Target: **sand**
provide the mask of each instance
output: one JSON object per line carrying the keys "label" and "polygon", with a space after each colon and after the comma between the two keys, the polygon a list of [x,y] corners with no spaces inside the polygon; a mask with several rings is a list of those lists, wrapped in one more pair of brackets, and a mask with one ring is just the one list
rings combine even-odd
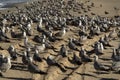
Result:
{"label": "sand", "polygon": [[[49,69],[47,64],[44,60],[43,62],[37,64],[41,70],[48,71],[48,74],[46,75],[35,74],[31,74],[25,67],[25,69],[21,69],[18,65],[18,69],[17,70],[11,69],[5,73],[4,72],[5,77],[1,78],[0,79],[1,80],[30,80],[30,78],[33,78],[35,80],[106,80],[110,79],[110,80],[114,79],[118,79],[119,80],[120,78],[119,74],[113,73],[115,72],[110,72],[97,75],[95,70],[93,66],[93,62],[89,63],[88,63],[84,65],[78,66],[80,67],[75,70],[71,70],[67,69],[67,72],[64,73],[60,71],[60,69],[54,66],[49,66]],[[87,13],[82,12],[81,14],[76,13],[72,12],[71,14],[76,15],[82,15],[86,14],[92,17],[91,12],[96,14],[97,15],[103,16],[112,17],[116,15],[120,15],[120,10],[116,10],[114,9],[115,7],[119,9],[120,9],[120,0],[89,0],[95,4],[95,7],[94,7]],[[15,45],[20,51],[21,48],[17,45],[22,43],[23,40],[17,41],[19,40],[11,40],[11,43],[0,43],[0,46],[5,49],[4,51],[0,50],[1,53],[6,54],[7,52],[7,50],[6,50],[9,46],[11,44]],[[68,31],[63,41],[57,42],[53,44],[58,50],[60,49],[60,45],[66,43],[64,44],[68,44],[65,42],[69,40],[67,39],[72,36],[74,37],[78,37],[74,35],[77,34],[70,31]],[[104,34],[108,34],[109,32],[107,33],[103,33],[103,34],[99,36],[95,36],[91,41],[90,39],[85,41],[84,44],[84,48],[88,50],[92,49],[91,45],[96,41],[99,40],[100,37],[106,35]],[[76,66],[72,64],[65,58],[63,58],[57,57],[56,60],[66,66]],[[112,49],[111,48],[107,48],[109,49],[104,50],[104,54],[105,53],[101,58],[110,58],[112,53]],[[9,9],[10,13],[12,12],[15,12],[16,10],[16,8],[14,7],[8,9],[0,11],[2,15],[3,14],[8,12]],[[109,42],[117,48],[119,43],[120,43],[120,38],[117,38],[119,39]],[[51,50],[48,50],[49,53],[39,54],[44,57],[46,57],[45,58],[51,54],[57,55],[56,54],[56,53]],[[111,60],[105,61],[100,59],[100,62],[104,63],[102,64],[107,64],[111,65],[112,61]],[[24,8],[23,6],[28,4],[24,3],[21,3],[23,4],[19,4],[15,5],[18,6],[20,8]],[[79,29],[71,25],[71,27],[72,31],[76,31]],[[21,58],[19,58],[15,63],[19,63],[20,66],[21,64]],[[109,12],[109,14],[105,14],[105,11]],[[33,38],[33,36],[29,38],[29,39]],[[83,3],[86,1],[82,0]],[[35,32],[35,34],[39,34],[36,32]],[[29,41],[32,43],[35,43],[31,41]],[[78,54],[78,52],[75,53]]]}

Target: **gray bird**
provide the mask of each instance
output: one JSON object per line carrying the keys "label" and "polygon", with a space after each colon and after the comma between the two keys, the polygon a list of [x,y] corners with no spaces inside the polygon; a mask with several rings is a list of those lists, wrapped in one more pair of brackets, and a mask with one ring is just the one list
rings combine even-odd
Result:
{"label": "gray bird", "polygon": [[111,57],[113,61],[120,61],[120,55],[118,55],[115,48],[113,48],[113,53]]}
{"label": "gray bird", "polygon": [[84,50],[83,46],[79,52],[79,56],[81,57],[81,61],[84,62],[92,62],[92,58],[91,60],[89,56],[88,57],[86,53],[88,53]]}
{"label": "gray bird", "polygon": [[49,55],[51,56],[48,56],[46,62],[47,60],[47,64],[52,66],[56,66],[60,68],[62,72],[66,72],[66,69],[60,64],[56,61],[55,61],[53,56]]}
{"label": "gray bird", "polygon": [[103,52],[104,48],[103,44],[98,41],[98,42],[95,43],[94,50],[96,55],[103,55]]}
{"label": "gray bird", "polygon": [[96,54],[94,57],[94,66],[95,70],[99,72],[100,71],[109,71],[110,69],[110,67],[104,65],[99,62],[98,61],[98,56]]}
{"label": "gray bird", "polygon": [[10,55],[12,60],[17,60],[17,54],[16,50],[13,45],[10,45],[8,49],[8,51]]}
{"label": "gray bird", "polygon": [[55,34],[56,37],[63,37],[65,35],[66,31],[64,27],[63,27],[61,31]]}
{"label": "gray bird", "polygon": [[112,67],[111,67],[113,71],[119,72],[120,74],[120,61],[116,62],[113,62]]}
{"label": "gray bird", "polygon": [[42,59],[39,55],[39,54],[38,50],[35,50],[35,52],[33,56],[33,60],[40,62],[42,61]]}
{"label": "gray bird", "polygon": [[30,71],[32,73],[36,73],[45,75],[46,74],[48,73],[46,72],[45,72],[39,69],[38,68],[34,63],[33,65],[32,58],[33,57],[29,57],[28,66],[28,71]]}
{"label": "gray bird", "polygon": [[113,40],[114,39],[116,39],[118,37],[117,34],[116,30],[114,29],[109,33],[108,37]]}
{"label": "gray bird", "polygon": [[74,50],[79,51],[79,50],[72,41],[72,37],[71,39],[70,37],[68,45],[70,49]]}
{"label": "gray bird", "polygon": [[29,60],[29,56],[28,58],[27,53],[25,50],[22,56],[22,60],[23,64],[27,65]]}
{"label": "gray bird", "polygon": [[[1,57],[0,55],[0,72],[7,72],[11,67],[11,61],[9,56],[5,57],[4,56],[3,54]],[[2,73],[1,74],[3,77]]]}
{"label": "gray bird", "polygon": [[99,41],[99,42],[103,44],[103,46],[112,47],[112,45],[108,42],[110,41],[105,40],[104,37],[101,37]]}
{"label": "gray bird", "polygon": [[81,65],[82,63],[81,59],[77,56],[76,55],[74,52],[72,60],[71,61],[68,56],[68,60],[73,64]]}
{"label": "gray bird", "polygon": [[65,44],[61,45],[60,51],[59,52],[61,56],[62,54],[62,57],[67,57],[68,54],[66,49],[64,45]]}
{"label": "gray bird", "polygon": [[11,37],[14,38],[21,38],[19,39],[24,38],[26,37],[26,33],[23,29],[23,31],[19,33],[15,33],[14,29],[12,29],[11,32]]}

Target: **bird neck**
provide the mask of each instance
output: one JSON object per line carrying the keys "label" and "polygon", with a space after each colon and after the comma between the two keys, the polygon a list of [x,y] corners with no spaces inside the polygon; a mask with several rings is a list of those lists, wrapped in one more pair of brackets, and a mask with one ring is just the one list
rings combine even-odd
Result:
{"label": "bird neck", "polygon": [[11,61],[9,57],[7,58],[9,65],[11,62]]}

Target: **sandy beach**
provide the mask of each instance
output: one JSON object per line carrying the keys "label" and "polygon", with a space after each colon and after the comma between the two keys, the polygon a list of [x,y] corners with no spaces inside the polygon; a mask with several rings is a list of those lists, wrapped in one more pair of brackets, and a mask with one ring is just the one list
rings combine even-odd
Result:
{"label": "sandy beach", "polygon": [[[17,60],[18,61],[12,61],[12,64],[16,67],[15,69],[13,68],[4,73],[3,72],[4,77],[0,77],[0,80],[40,80],[120,80],[120,74],[118,74],[114,72],[109,72],[105,73],[97,74],[96,70],[94,69],[93,62],[88,63],[84,65],[83,64],[78,67],[78,68],[74,70],[69,69],[68,68],[66,72],[62,72],[58,67],[54,66],[49,66],[43,59],[43,62],[37,62],[38,67],[40,70],[47,71],[48,75],[33,74],[29,72],[25,65],[25,68],[21,68],[22,65],[23,67],[22,61],[20,56]],[[112,18],[117,15],[119,15],[120,17],[120,0],[74,0],[83,3],[86,10],[87,11],[82,10],[78,10],[76,11],[70,10],[71,14],[72,15],[74,16],[87,15],[91,17],[93,17],[97,15],[104,17]],[[10,36],[10,42],[8,43],[4,42],[0,42],[0,47],[1,47],[5,50],[0,50],[0,53],[8,55],[9,54],[7,50],[10,45],[14,45],[17,50],[21,55],[21,50],[24,50],[24,48],[19,45],[24,45],[23,40],[24,39],[17,39],[11,38],[11,36],[9,32],[7,33],[6,33],[9,38]],[[112,52],[113,47],[118,48],[118,47],[120,43],[120,37],[119,37],[115,40],[110,41],[110,44],[114,46],[112,47],[108,47],[103,51],[104,55],[100,56],[99,62],[103,63],[101,64],[112,65],[112,60],[109,60],[111,58]],[[50,43],[59,51],[62,43],[67,45],[68,41],[68,38],[77,38],[78,40],[78,36],[76,36],[79,29],[79,27],[71,26],[73,25],[68,25],[68,30],[63,39],[64,40],[53,42],[55,43]],[[55,56],[60,52],[54,52],[53,50],[49,49],[47,49],[49,50],[45,53],[40,54],[40,56],[46,58],[50,55],[54,55],[56,61],[63,64],[64,66],[71,67],[75,67],[76,65],[70,63],[66,57],[65,58],[57,57]],[[0,17],[4,16],[2,15],[5,14],[9,14],[13,13],[13,14],[18,12],[17,9],[20,9],[24,11],[25,7],[31,5],[32,2],[28,2],[30,3],[24,3],[16,4],[12,7],[4,10],[0,10]],[[90,46],[92,45],[97,41],[98,41],[100,37],[103,37],[106,33],[107,35],[115,28],[117,28],[113,26],[109,29],[111,30],[108,32],[103,33],[97,36],[94,36],[93,39],[88,39],[83,42],[84,46],[83,47],[87,50],[89,50],[94,49]],[[32,24],[33,34],[33,35],[28,37],[30,43],[34,44],[38,44],[31,39],[33,39],[35,35],[41,35],[41,33],[40,33],[35,30],[37,25],[38,24],[34,23]],[[86,9],[88,5],[91,5],[91,3],[94,3],[94,7],[90,8],[90,10],[88,10]],[[74,51],[76,55],[80,55],[78,51]],[[17,29],[18,26],[16,26],[15,32],[18,32]],[[118,26],[119,30],[117,30],[119,33],[120,27],[120,26]],[[92,61],[93,59],[93,54],[91,57]],[[67,2],[69,0],[62,0]],[[57,33],[59,31],[56,31],[53,33]],[[71,53],[69,57],[72,56]],[[104,60],[104,59],[108,59],[108,60]],[[69,50],[68,46],[67,49]],[[6,23],[9,24],[9,23],[10,22]],[[81,48],[79,47],[78,47],[79,49]]]}

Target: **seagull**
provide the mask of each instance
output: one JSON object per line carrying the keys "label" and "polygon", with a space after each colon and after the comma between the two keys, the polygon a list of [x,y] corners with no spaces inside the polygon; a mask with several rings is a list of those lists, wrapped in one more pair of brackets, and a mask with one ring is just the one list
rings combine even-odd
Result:
{"label": "seagull", "polygon": [[112,39],[116,39],[117,37],[117,33],[115,29],[114,29],[109,33],[108,37]]}
{"label": "seagull", "polygon": [[92,58],[91,60],[90,57],[86,55],[86,52],[83,47],[82,47],[80,51],[79,52],[79,56],[81,57],[81,61],[84,62],[92,62]]}
{"label": "seagull", "polygon": [[44,52],[45,48],[46,50],[45,43],[40,44],[42,45],[35,45],[35,47],[34,48],[38,50],[40,52]]}
{"label": "seagull", "polygon": [[66,49],[64,45],[65,44],[62,44],[59,52],[60,54],[61,55],[63,56],[61,57],[67,57],[68,54]]}
{"label": "seagull", "polygon": [[17,60],[17,54],[16,50],[13,45],[10,45],[8,49],[8,51],[10,55],[12,60]]}
{"label": "seagull", "polygon": [[23,64],[27,65],[29,60],[29,56],[27,56],[27,52],[25,51],[24,51],[22,56],[22,60]]}
{"label": "seagull", "polygon": [[34,47],[34,45],[28,42],[28,37],[26,36],[24,40],[24,47],[26,48],[30,47],[30,48]]}
{"label": "seagull", "polygon": [[14,38],[25,38],[26,37],[26,33],[23,29],[23,31],[19,33],[15,33],[14,29],[12,29],[11,32],[11,37]]}
{"label": "seagull", "polygon": [[113,53],[111,57],[113,61],[120,61],[120,55],[118,55],[115,48],[113,48]]}
{"label": "seagull", "polygon": [[3,42],[9,42],[11,41],[7,39],[9,39],[4,32],[0,29],[0,41]]}
{"label": "seagull", "polygon": [[60,68],[62,72],[66,72],[66,70],[62,65],[55,61],[53,56],[49,55],[51,56],[48,56],[46,62],[47,60],[47,64],[52,66],[56,66]]}
{"label": "seagull", "polygon": [[79,46],[83,46],[85,44],[79,43],[81,42],[77,40],[74,38],[73,37],[72,41],[75,45]]}
{"label": "seagull", "polygon": [[40,32],[45,32],[43,28],[42,30],[42,27],[39,25],[37,25],[37,31]]}
{"label": "seagull", "polygon": [[30,71],[30,73],[36,73],[46,75],[48,73],[41,70],[39,70],[39,69],[32,61],[32,57],[29,57],[28,66],[28,71]]}
{"label": "seagull", "polygon": [[103,38],[105,37],[101,37],[99,41],[99,42],[103,44],[103,46],[113,47],[111,46],[113,45],[109,45],[111,44]]}
{"label": "seagull", "polygon": [[33,41],[37,42],[38,43],[42,43],[42,42],[44,38],[38,35],[35,35],[33,39]]}
{"label": "seagull", "polygon": [[55,36],[53,36],[52,30],[49,34],[48,39],[50,42],[53,42],[62,40],[64,40]]}
{"label": "seagull", "polygon": [[120,74],[120,61],[116,62],[113,62],[112,67],[111,67],[113,71],[119,72]]}
{"label": "seagull", "polygon": [[42,61],[42,59],[39,55],[39,53],[37,49],[36,48],[34,55],[33,56],[33,60],[40,62]]}
{"label": "seagull", "polygon": [[71,39],[70,37],[68,45],[70,49],[74,50],[79,51],[79,50],[72,41],[72,37]]}
{"label": "seagull", "polygon": [[95,43],[94,50],[96,55],[103,55],[103,52],[104,48],[103,44],[98,41],[98,42]]}
{"label": "seagull", "polygon": [[77,56],[76,55],[74,52],[72,60],[71,61],[68,56],[68,59],[69,61],[74,64],[81,65],[82,63],[81,59]]}
{"label": "seagull", "polygon": [[55,34],[56,37],[63,37],[65,35],[66,31],[64,27],[63,26],[62,30]]}
{"label": "seagull", "polygon": [[[0,72],[6,72],[11,68],[11,61],[9,56],[5,57],[4,56],[3,54],[1,57],[0,55]],[[1,74],[1,76],[3,76],[2,73]]]}
{"label": "seagull", "polygon": [[109,71],[110,70],[110,66],[109,68],[106,64],[106,66],[102,64],[99,62],[98,61],[98,56],[96,54],[94,57],[94,66],[95,70],[100,71]]}
{"label": "seagull", "polygon": [[4,26],[1,30],[0,28],[0,32],[1,36],[5,37],[3,38],[9,39],[6,34],[5,31],[6,30]]}

